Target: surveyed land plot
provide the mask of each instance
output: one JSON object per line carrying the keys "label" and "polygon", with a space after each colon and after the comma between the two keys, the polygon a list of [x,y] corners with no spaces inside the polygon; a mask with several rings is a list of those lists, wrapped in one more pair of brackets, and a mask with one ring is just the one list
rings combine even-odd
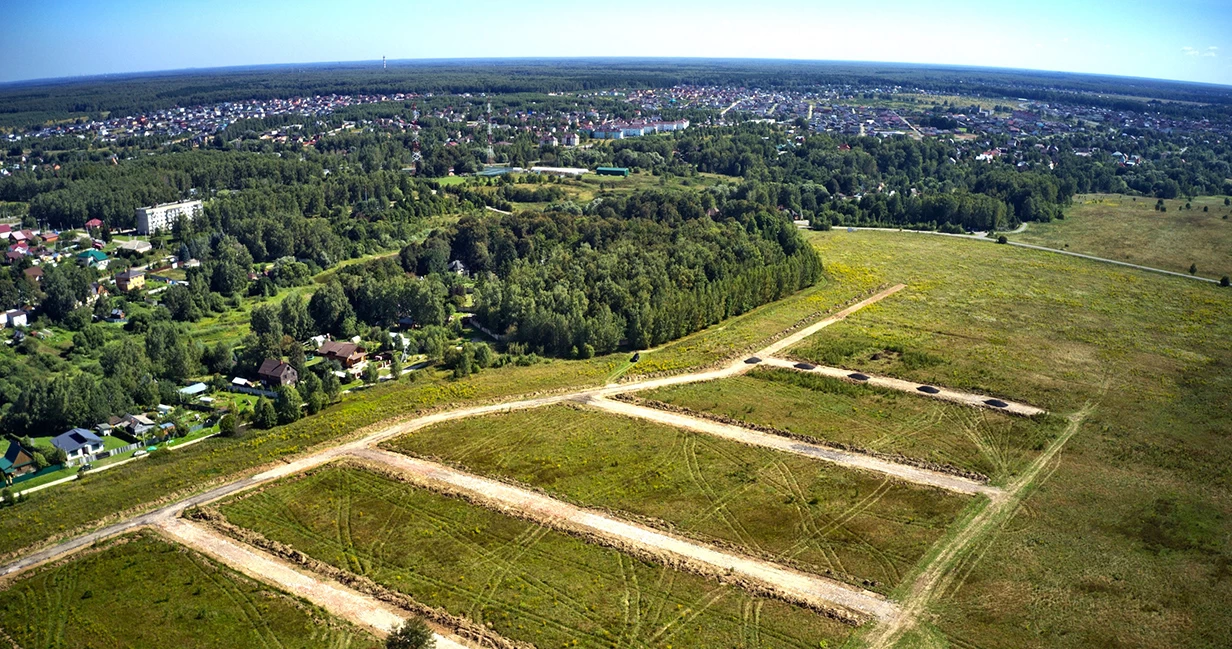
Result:
{"label": "surveyed land plot", "polygon": [[[941,565],[929,565],[924,576],[941,576],[922,610],[923,623],[901,638],[898,647],[962,646],[983,648],[1128,646],[1157,648],[1232,646],[1232,580],[1218,577],[1229,558],[1226,467],[1232,462],[1232,407],[1232,299],[1218,286],[1039,251],[952,238],[876,232],[808,234],[834,275],[872,276],[907,282],[912,289],[821,332],[790,351],[809,361],[1026,402],[1066,419],[1087,416],[1009,512],[958,553],[940,553]],[[904,618],[916,610],[905,601]]]}
{"label": "surveyed land plot", "polygon": [[813,611],[752,594],[740,588],[661,565],[653,565],[557,531],[403,483],[358,467],[329,466],[222,505],[221,510],[230,522],[297,549],[318,560],[365,577],[423,603],[487,626],[500,636],[545,647],[678,646],[815,647],[847,638],[852,628]]}
{"label": "surveyed land plot", "polygon": [[254,581],[182,547],[163,540],[147,530],[114,539],[85,554],[20,577],[0,593],[0,627],[20,648],[114,646],[141,648],[328,647],[339,649],[374,649],[380,645],[373,636],[298,599]]}
{"label": "surveyed land plot", "polygon": [[542,408],[440,423],[389,442],[386,447],[420,457],[438,459],[475,473],[540,488],[563,500],[667,526],[676,532],[884,593],[889,592],[972,499],[942,490],[905,484],[892,478],[664,425],[575,406],[555,405]]}
{"label": "surveyed land plot", "polygon": [[1034,457],[1064,424],[1051,418],[1043,420],[1012,416],[987,409],[978,409],[790,369],[758,367],[745,375],[716,381],[668,387],[639,394],[646,399],[663,402],[701,416],[710,416],[774,429],[878,453],[902,455],[987,476],[992,484],[1001,484]]}

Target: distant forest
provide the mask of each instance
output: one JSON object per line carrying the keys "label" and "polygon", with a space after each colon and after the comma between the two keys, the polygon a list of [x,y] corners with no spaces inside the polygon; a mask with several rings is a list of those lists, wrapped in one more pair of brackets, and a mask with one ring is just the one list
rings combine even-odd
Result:
{"label": "distant forest", "polygon": [[[765,88],[795,88],[827,84],[860,86],[901,85],[966,95],[1026,98],[1047,101],[1067,100],[1088,105],[1145,111],[1149,104],[1141,98],[1210,104],[1200,108],[1205,115],[1232,115],[1232,93],[1224,87],[1157,80],[1028,71],[842,62],[655,59],[476,60],[393,62],[386,71],[377,63],[282,65],[22,82],[0,85],[0,128],[23,128],[57,120],[100,116],[106,113],[132,114],[165,108],[250,99],[266,99],[320,94],[473,93],[559,92],[623,88],[663,87],[680,84],[755,86]],[[1182,115],[1200,109],[1192,105],[1154,103],[1149,109]]]}

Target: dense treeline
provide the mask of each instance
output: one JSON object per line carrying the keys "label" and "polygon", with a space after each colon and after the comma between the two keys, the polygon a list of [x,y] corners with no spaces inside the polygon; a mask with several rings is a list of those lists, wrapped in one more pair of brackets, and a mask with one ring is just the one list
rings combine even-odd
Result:
{"label": "dense treeline", "polygon": [[610,352],[624,343],[638,349],[673,339],[809,286],[821,275],[820,262],[792,225],[779,215],[747,201],[722,201],[709,194],[648,192],[625,197],[607,197],[591,205],[583,215],[529,212],[497,217],[467,217],[451,230],[436,232],[423,243],[411,245],[401,253],[404,265],[417,273],[440,274],[448,260],[457,260],[480,279],[474,297],[476,314],[488,328],[544,353],[575,356]]}

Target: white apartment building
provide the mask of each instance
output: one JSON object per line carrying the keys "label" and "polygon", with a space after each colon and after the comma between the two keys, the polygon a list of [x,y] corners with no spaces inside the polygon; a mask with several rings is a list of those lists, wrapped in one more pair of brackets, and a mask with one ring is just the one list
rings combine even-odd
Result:
{"label": "white apartment building", "polygon": [[191,220],[198,216],[202,210],[202,202],[198,200],[168,203],[136,210],[138,234],[148,235],[161,230],[170,230],[182,214]]}

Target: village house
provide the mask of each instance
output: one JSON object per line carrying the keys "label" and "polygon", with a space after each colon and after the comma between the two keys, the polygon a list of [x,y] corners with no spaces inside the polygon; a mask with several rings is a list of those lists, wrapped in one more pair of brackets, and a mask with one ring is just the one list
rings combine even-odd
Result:
{"label": "village house", "polygon": [[122,292],[127,292],[144,288],[145,284],[145,275],[144,271],[138,270],[129,270],[115,275],[116,287]]}
{"label": "village house", "polygon": [[78,427],[52,438],[52,445],[56,448],[64,451],[70,464],[77,460],[84,461],[89,457],[104,450],[103,440],[89,430]]}
{"label": "village house", "polygon": [[23,275],[33,282],[40,282],[45,272],[44,269],[39,266],[32,266],[23,270]]}
{"label": "village house", "polygon": [[295,386],[298,380],[298,373],[291,365],[278,359],[271,359],[264,360],[258,371],[258,377],[266,384],[273,387],[282,386]]}
{"label": "village house", "polygon": [[6,484],[12,484],[13,478],[33,472],[37,470],[32,454],[25,449],[16,441],[10,441],[3,458],[0,458],[0,470],[3,474]]}
{"label": "village house", "polygon": [[14,328],[27,326],[27,313],[19,309],[15,309],[4,312],[0,322],[0,326],[10,327]]}
{"label": "village house", "polygon": [[86,267],[95,267],[101,270],[105,270],[109,262],[108,257],[102,252],[98,250],[92,249],[81,252],[77,255],[78,263]]}
{"label": "village house", "polygon": [[344,368],[350,368],[362,362],[367,353],[355,343],[327,341],[317,350],[317,354],[323,357],[328,361],[336,361]]}

